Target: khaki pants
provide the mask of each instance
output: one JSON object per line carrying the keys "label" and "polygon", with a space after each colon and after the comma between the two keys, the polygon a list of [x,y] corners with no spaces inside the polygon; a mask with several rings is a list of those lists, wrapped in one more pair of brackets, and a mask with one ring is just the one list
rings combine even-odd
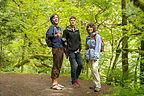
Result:
{"label": "khaki pants", "polygon": [[64,50],[63,48],[52,48],[53,58],[53,66],[51,74],[51,78],[54,79],[58,78],[60,73],[61,67],[63,62]]}
{"label": "khaki pants", "polygon": [[90,60],[89,62],[92,75],[94,84],[96,84],[94,86],[95,88],[99,88],[100,90],[101,86],[100,81],[100,76],[98,70],[98,64],[99,60],[95,61],[96,60]]}

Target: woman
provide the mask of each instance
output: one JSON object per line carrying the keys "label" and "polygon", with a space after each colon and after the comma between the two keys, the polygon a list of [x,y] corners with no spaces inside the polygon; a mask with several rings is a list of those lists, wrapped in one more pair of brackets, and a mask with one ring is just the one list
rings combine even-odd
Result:
{"label": "woman", "polygon": [[98,70],[98,64],[100,56],[101,45],[102,39],[101,41],[101,36],[99,34],[96,30],[96,28],[94,24],[95,23],[88,23],[87,28],[86,26],[87,33],[88,31],[88,36],[86,37],[85,52],[86,50],[85,56],[86,54],[86,61],[90,64],[90,68],[92,73],[93,81],[95,85],[92,87],[90,87],[90,89],[94,89],[94,92],[96,92],[100,91],[101,87],[100,80],[100,78]]}

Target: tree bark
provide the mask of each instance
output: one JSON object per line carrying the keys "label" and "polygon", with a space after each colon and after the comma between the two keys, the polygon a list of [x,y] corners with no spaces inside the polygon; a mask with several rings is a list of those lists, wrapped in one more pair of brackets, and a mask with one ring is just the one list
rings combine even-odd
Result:
{"label": "tree bark", "polygon": [[30,62],[31,64],[31,60],[33,64],[34,62],[35,66],[40,67],[41,67],[45,66],[49,68],[51,66],[47,65],[49,64],[39,63],[34,60],[35,59],[43,61],[48,59],[52,59],[53,57],[51,55],[49,56],[41,54],[35,54],[37,55],[33,55],[29,57],[28,57],[21,62],[20,62],[13,67],[19,67],[17,68],[21,67],[27,63],[29,63]]}
{"label": "tree bark", "polygon": [[144,0],[133,0],[134,5],[135,5],[141,9],[142,9],[143,12],[144,10]]}
{"label": "tree bark", "polygon": [[114,48],[114,41],[112,28],[110,29],[112,38],[111,41],[111,46],[112,50],[110,51],[112,51],[110,60],[110,64],[108,68],[106,80],[107,80],[108,83],[110,79],[111,80],[112,80],[110,72],[111,67],[113,58]]}
{"label": "tree bark", "polygon": [[3,65],[2,58],[3,60],[2,53],[3,47],[2,46],[3,42],[2,39],[2,35],[0,33],[0,70],[1,70]]}
{"label": "tree bark", "polygon": [[[123,50],[122,53],[122,63],[123,75],[123,79],[124,81],[127,77],[128,73],[128,51],[126,50],[125,51]],[[124,11],[126,8],[126,0],[122,0],[122,26],[128,25],[127,24],[127,17]],[[122,42],[122,49],[125,49],[129,48],[128,47],[128,37],[125,37],[123,41]],[[125,28],[121,29],[123,30],[123,35],[127,34],[127,30]]]}
{"label": "tree bark", "polygon": [[[140,69],[140,83],[143,84],[144,84],[144,54],[142,55],[141,56]],[[142,40],[141,43],[141,50],[144,50],[144,40]]]}
{"label": "tree bark", "polygon": [[[24,42],[23,49],[22,57],[22,61],[26,60],[25,59],[25,54],[26,42],[26,34],[23,34],[23,38]],[[23,72],[23,64],[21,67],[21,72]]]}
{"label": "tree bark", "polygon": [[134,79],[135,85],[137,82],[137,74],[138,66],[139,62],[138,64],[139,60],[139,58],[138,56],[136,65],[135,70]]}

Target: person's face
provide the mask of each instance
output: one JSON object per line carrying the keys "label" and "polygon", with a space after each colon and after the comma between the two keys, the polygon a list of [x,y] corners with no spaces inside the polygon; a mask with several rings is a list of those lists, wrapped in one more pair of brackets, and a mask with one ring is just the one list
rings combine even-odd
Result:
{"label": "person's face", "polygon": [[90,26],[88,26],[88,30],[89,34],[92,34],[93,32],[93,28]]}
{"label": "person's face", "polygon": [[53,20],[53,23],[57,25],[58,25],[59,21],[59,17],[56,15],[55,15],[52,20]]}
{"label": "person's face", "polygon": [[76,22],[77,21],[73,18],[71,19],[70,20],[70,25],[74,26]]}

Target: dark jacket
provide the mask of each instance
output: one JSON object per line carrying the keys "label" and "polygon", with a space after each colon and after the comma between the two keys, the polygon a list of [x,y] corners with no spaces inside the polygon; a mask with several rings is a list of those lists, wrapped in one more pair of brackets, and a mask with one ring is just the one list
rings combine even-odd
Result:
{"label": "dark jacket", "polygon": [[71,26],[67,26],[65,30],[63,32],[63,40],[67,42],[68,46],[67,47],[69,52],[74,52],[78,50],[78,48],[80,52],[81,48],[81,40],[80,36],[79,29],[75,28],[74,29],[73,31],[70,27]]}
{"label": "dark jacket", "polygon": [[[61,38],[54,38],[54,35],[58,33],[59,31],[61,34],[61,28],[60,27],[56,27],[53,25],[50,26],[48,32],[49,30],[48,37],[49,39],[50,37],[53,41],[53,45],[52,48],[63,48],[63,46]],[[55,29],[53,28],[56,28],[56,30],[55,34],[54,31]]]}

